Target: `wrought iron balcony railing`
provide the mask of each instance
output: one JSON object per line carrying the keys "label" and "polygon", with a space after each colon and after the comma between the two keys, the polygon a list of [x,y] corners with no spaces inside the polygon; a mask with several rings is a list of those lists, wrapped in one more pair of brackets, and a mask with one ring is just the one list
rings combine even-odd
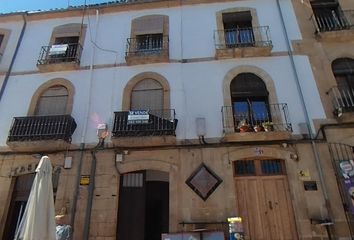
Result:
{"label": "wrought iron balcony railing", "polygon": [[160,55],[168,53],[169,47],[169,37],[167,36],[162,36],[162,34],[153,34],[149,35],[138,36],[135,38],[129,38],[127,39],[126,50],[126,57],[133,56],[155,55]]}
{"label": "wrought iron balcony railing", "polygon": [[330,96],[333,106],[334,110],[334,114],[337,116],[342,113],[345,112],[354,112],[354,89],[347,87],[339,87],[335,86],[337,87],[333,87],[326,93]]}
{"label": "wrought iron balcony railing", "polygon": [[292,131],[292,123],[291,125],[287,104],[285,103],[280,103],[276,104],[269,104],[265,106],[266,110],[264,111],[257,111],[255,108],[253,112],[247,112],[238,113],[234,110],[232,106],[222,106],[222,115],[224,132],[229,132],[231,128],[235,132],[249,132],[272,131]]}
{"label": "wrought iron balcony railing", "polygon": [[311,18],[316,30],[316,33],[323,32],[336,31],[350,29],[354,29],[354,10],[344,10],[346,11],[335,10],[330,8],[326,9],[327,8],[323,8],[320,10],[315,11]]}
{"label": "wrought iron balcony railing", "polygon": [[75,43],[73,44],[62,44],[58,45],[42,46],[37,63],[37,65],[54,64],[70,62],[73,62],[77,64],[80,64],[80,60],[82,51],[82,47],[79,43]]}
{"label": "wrought iron balcony railing", "polygon": [[112,132],[113,137],[119,137],[142,136],[146,136],[175,135],[175,128],[176,130],[178,120],[175,117],[175,109],[165,109],[163,110],[155,110],[141,111],[147,113],[144,119],[140,118],[131,118],[132,114],[137,111],[127,111],[115,112],[114,124]]}
{"label": "wrought iron balcony railing", "polygon": [[270,37],[270,33],[269,26],[259,26],[261,27],[241,28],[232,29],[218,30],[214,31],[214,37],[215,45],[216,49],[235,48],[250,47],[268,47],[272,46],[272,42]]}
{"label": "wrought iron balcony railing", "polygon": [[27,141],[50,140],[64,140],[68,142],[71,142],[71,137],[76,128],[77,125],[73,117],[69,115],[57,115],[53,116],[39,116],[19,117],[15,117],[9,133],[8,140],[9,142],[22,141]]}

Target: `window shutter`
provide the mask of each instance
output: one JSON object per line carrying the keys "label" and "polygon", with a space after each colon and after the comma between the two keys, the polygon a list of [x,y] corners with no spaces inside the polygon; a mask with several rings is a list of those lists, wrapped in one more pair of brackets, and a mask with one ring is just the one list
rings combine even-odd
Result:
{"label": "window shutter", "polygon": [[163,89],[160,83],[159,84],[156,80],[150,79],[145,79],[141,81],[133,88],[131,98],[131,109],[134,110],[159,110],[163,109]]}
{"label": "window shutter", "polygon": [[68,92],[66,88],[62,86],[55,86],[51,87],[42,94],[39,99],[37,103],[35,114],[35,115],[39,116],[58,115],[64,115],[66,112],[66,108],[68,96]]}
{"label": "window shutter", "polygon": [[164,16],[156,16],[152,15],[154,16],[147,16],[132,20],[132,31],[134,35],[154,34],[163,33],[163,30]]}

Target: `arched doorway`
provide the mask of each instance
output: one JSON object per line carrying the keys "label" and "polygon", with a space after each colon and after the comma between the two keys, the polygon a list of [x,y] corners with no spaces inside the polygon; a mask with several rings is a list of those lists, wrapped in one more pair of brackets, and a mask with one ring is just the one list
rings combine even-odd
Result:
{"label": "arched doorway", "polygon": [[121,175],[120,179],[119,202],[118,213],[117,236],[119,240],[161,240],[161,233],[165,233],[169,232],[169,174],[165,172],[153,170],[143,170],[145,171],[130,172]]}
{"label": "arched doorway", "polygon": [[246,158],[248,159],[238,160],[233,162],[234,178],[236,193],[238,215],[243,218],[245,234],[245,239],[267,239],[271,240],[282,239],[287,239],[291,240],[298,239],[295,225],[293,209],[291,202],[284,160],[278,159],[272,159],[268,158],[260,159]]}

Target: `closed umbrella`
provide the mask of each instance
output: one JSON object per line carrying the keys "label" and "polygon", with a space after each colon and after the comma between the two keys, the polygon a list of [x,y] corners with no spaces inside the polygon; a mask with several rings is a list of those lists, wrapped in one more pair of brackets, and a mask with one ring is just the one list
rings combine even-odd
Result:
{"label": "closed umbrella", "polygon": [[43,155],[36,170],[36,174],[22,220],[16,232],[14,240],[56,240],[56,233],[55,216],[53,192],[52,181],[52,166],[49,157]]}

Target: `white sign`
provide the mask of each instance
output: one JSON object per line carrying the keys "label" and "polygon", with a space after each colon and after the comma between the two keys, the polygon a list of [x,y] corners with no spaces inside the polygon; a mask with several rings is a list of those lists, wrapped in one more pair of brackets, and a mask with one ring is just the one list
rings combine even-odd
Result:
{"label": "white sign", "polygon": [[148,111],[144,110],[135,110],[133,111],[129,111],[128,120],[128,124],[145,124],[149,122],[149,115]]}
{"label": "white sign", "polygon": [[62,44],[58,45],[52,45],[49,51],[49,55],[52,55],[65,54],[69,46],[68,44]]}

